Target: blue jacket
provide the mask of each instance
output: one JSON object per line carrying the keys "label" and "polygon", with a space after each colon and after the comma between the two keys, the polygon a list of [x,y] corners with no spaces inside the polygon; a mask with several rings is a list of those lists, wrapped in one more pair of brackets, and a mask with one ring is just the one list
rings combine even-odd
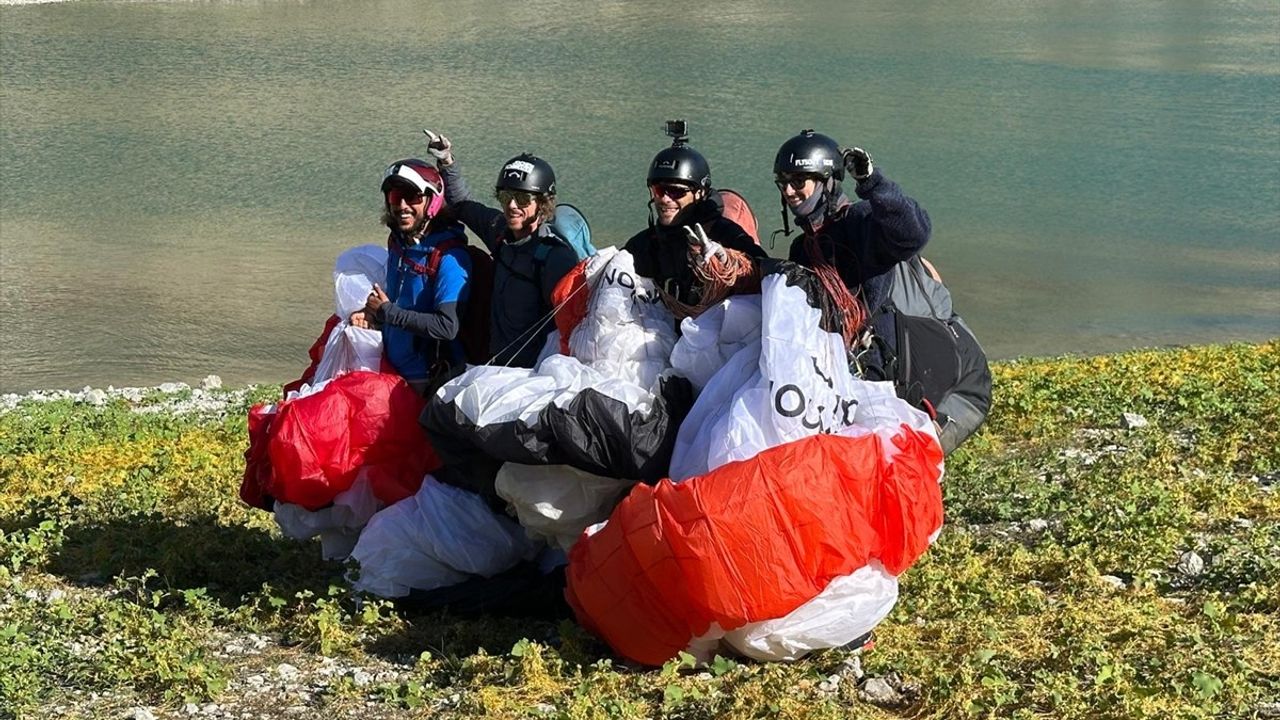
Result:
{"label": "blue jacket", "polygon": [[430,277],[422,271],[428,263],[432,250],[439,244],[456,237],[465,241],[465,230],[456,222],[425,236],[416,244],[406,244],[398,232],[388,238],[389,250],[385,291],[390,301],[381,308],[379,314],[386,357],[400,374],[408,380],[427,379],[438,360],[451,365],[465,362],[461,344],[456,338],[461,314],[460,306],[468,300],[471,259],[464,247],[453,248],[442,254],[435,277]]}

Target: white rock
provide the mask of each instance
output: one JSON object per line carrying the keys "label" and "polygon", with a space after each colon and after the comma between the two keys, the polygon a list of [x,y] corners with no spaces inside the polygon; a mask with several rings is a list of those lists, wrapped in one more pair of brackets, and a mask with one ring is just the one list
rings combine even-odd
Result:
{"label": "white rock", "polygon": [[299,670],[294,666],[288,663],[282,663],[277,666],[276,671],[280,676],[286,680],[290,680],[296,678],[299,674]]}
{"label": "white rock", "polygon": [[207,391],[208,390],[220,389],[222,386],[222,379],[217,375],[212,374],[204,377],[200,384],[200,388]]}
{"label": "white rock", "polygon": [[156,717],[150,709],[143,707],[136,707],[126,711],[127,712],[122,716],[128,720],[156,720]]}
{"label": "white rock", "polygon": [[1178,571],[1185,575],[1194,577],[1199,575],[1204,571],[1205,563],[1201,556],[1193,551],[1189,551],[1182,554],[1177,564]]}
{"label": "white rock", "polygon": [[186,703],[183,708],[184,712],[189,715],[193,715],[198,714],[200,710],[199,706],[194,703]]}
{"label": "white rock", "polygon": [[1102,582],[1118,590],[1126,588],[1126,584],[1123,579],[1113,575],[1103,575],[1098,579]]}
{"label": "white rock", "polygon": [[84,402],[94,406],[100,406],[105,405],[108,399],[108,396],[106,392],[100,389],[94,389],[86,392],[84,396]]}
{"label": "white rock", "polygon": [[1131,430],[1146,427],[1149,423],[1142,415],[1134,413],[1123,413],[1122,420],[1122,425],[1127,429]]}
{"label": "white rock", "polygon": [[901,695],[887,682],[883,678],[874,677],[866,679],[860,690],[860,696],[866,701],[872,704],[886,706],[896,706],[902,701]]}
{"label": "white rock", "polygon": [[156,388],[163,393],[175,393],[189,389],[189,387],[186,383],[176,382],[170,382],[166,383],[163,383]]}
{"label": "white rock", "polygon": [[1040,533],[1048,529],[1049,525],[1047,520],[1040,518],[1035,518],[1028,521],[1028,529],[1033,532]]}
{"label": "white rock", "polygon": [[369,685],[373,680],[372,674],[362,669],[356,669],[352,676],[352,680],[355,685],[359,687],[363,687]]}
{"label": "white rock", "polygon": [[205,714],[210,715],[219,713],[221,709],[219,705],[215,703],[206,703],[202,708],[202,712]]}

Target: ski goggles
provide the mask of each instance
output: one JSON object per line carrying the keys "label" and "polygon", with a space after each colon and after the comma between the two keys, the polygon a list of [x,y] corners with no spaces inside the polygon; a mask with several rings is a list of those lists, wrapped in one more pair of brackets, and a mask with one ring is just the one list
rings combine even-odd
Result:
{"label": "ski goggles", "polygon": [[656,183],[649,186],[650,191],[653,198],[657,199],[661,197],[666,197],[674,201],[679,201],[694,191],[693,189],[683,185],[660,183]]}
{"label": "ski goggles", "polygon": [[807,183],[812,180],[816,182],[820,181],[820,176],[808,174],[791,175],[777,174],[774,181],[780,190],[785,187],[789,186],[792,190],[797,191],[803,190]]}
{"label": "ski goggles", "polygon": [[416,206],[424,203],[427,199],[427,195],[422,192],[418,192],[401,187],[391,187],[385,193],[388,204],[393,205],[397,205],[402,201],[406,204],[412,206]]}
{"label": "ski goggles", "polygon": [[517,206],[523,208],[533,204],[536,198],[535,194],[523,191],[501,190],[496,190],[495,196],[500,205],[505,206],[514,200]]}

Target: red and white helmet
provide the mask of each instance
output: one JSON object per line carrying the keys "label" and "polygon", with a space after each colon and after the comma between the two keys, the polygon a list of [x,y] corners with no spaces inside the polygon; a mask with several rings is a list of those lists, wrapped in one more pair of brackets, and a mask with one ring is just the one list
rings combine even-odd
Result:
{"label": "red and white helmet", "polygon": [[387,167],[381,185],[381,189],[384,195],[393,184],[399,184],[413,189],[428,196],[427,217],[433,217],[444,207],[444,180],[436,168],[422,160],[411,158],[397,161]]}

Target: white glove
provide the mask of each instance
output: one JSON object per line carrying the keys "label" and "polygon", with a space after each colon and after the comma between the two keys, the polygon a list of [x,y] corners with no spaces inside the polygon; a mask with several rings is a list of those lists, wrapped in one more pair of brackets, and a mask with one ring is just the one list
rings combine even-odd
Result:
{"label": "white glove", "polygon": [[423,129],[423,133],[428,137],[428,152],[436,159],[438,166],[447,166],[453,164],[452,149],[451,141],[446,137],[429,129]]}
{"label": "white glove", "polygon": [[683,226],[690,246],[699,248],[700,252],[698,263],[705,266],[712,258],[717,257],[723,262],[727,260],[727,253],[722,245],[709,238],[701,224],[695,224],[691,226]]}

